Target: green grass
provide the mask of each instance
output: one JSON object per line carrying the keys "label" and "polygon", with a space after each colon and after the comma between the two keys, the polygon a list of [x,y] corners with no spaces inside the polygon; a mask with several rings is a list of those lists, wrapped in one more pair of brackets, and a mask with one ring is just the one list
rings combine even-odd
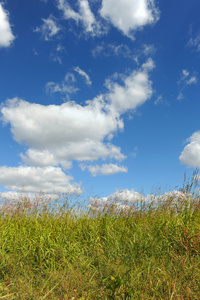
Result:
{"label": "green grass", "polygon": [[81,212],[67,206],[62,207],[56,211],[49,206],[43,205],[43,207],[31,204],[28,199],[18,203],[15,207],[9,206],[2,207],[0,215],[0,299],[25,299],[29,300],[46,299],[173,299],[200,299],[200,199],[195,197],[191,200],[185,199],[175,207],[171,205],[174,199],[163,200],[158,205],[141,204],[137,210],[133,209],[126,213],[116,211],[111,208],[96,214],[90,210]]}

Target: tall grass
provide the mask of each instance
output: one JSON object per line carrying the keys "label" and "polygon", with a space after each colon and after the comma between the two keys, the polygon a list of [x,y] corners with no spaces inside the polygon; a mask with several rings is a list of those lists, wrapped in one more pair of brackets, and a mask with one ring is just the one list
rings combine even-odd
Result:
{"label": "tall grass", "polygon": [[197,196],[186,197],[174,205],[173,199],[161,199],[156,203],[142,203],[125,212],[119,211],[112,207],[99,212],[75,210],[68,205],[64,205],[55,211],[50,204],[33,203],[26,199],[17,202],[14,206],[8,205],[2,206],[0,217],[0,299],[41,299],[171,299],[200,299],[200,201]]}

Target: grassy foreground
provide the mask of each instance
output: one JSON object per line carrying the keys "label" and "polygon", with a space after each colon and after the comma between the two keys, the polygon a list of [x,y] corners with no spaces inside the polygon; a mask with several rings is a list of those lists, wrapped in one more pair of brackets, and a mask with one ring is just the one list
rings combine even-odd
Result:
{"label": "grassy foreground", "polygon": [[111,208],[99,213],[95,213],[91,211],[80,213],[66,206],[56,211],[45,205],[41,208],[36,204],[32,204],[27,199],[13,207],[6,206],[1,209],[0,216],[0,299],[41,299],[149,299],[200,299],[200,203],[199,198],[189,199],[185,198],[175,206],[172,205],[173,199],[166,199],[155,205],[141,204],[138,209],[132,209],[128,212],[117,212]]}

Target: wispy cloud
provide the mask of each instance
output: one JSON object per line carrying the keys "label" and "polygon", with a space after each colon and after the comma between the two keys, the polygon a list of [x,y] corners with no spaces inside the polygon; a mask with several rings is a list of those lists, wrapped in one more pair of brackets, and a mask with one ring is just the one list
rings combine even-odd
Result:
{"label": "wispy cloud", "polygon": [[154,102],[155,106],[162,104],[169,106],[169,102],[165,99],[164,99],[162,95],[159,95]]}
{"label": "wispy cloud", "polygon": [[101,43],[101,44],[96,46],[92,51],[93,58],[94,57],[101,56],[101,55],[106,57],[113,56],[121,56],[131,58],[133,57],[133,54],[130,49],[126,44],[120,44],[118,45],[114,44],[110,44],[106,45],[105,43]]}
{"label": "wispy cloud", "polygon": [[199,53],[200,49],[200,31],[196,33],[193,33],[193,27],[194,26],[190,25],[189,30],[189,40],[186,46],[191,47],[196,51],[198,51]]}
{"label": "wispy cloud", "polygon": [[62,82],[60,83],[48,82],[46,85],[46,91],[49,93],[58,93],[65,94],[65,95],[69,100],[69,95],[75,93],[80,89],[75,86],[76,81],[75,76],[71,73],[67,73],[64,78]]}
{"label": "wispy cloud", "polygon": [[8,11],[4,9],[3,3],[0,3],[0,48],[7,47],[9,47],[13,42],[15,38],[15,37],[12,32],[11,27],[9,20],[9,13]]}
{"label": "wispy cloud", "polygon": [[57,0],[58,5],[58,9],[62,11],[65,19],[70,20],[70,19],[74,20],[77,26],[82,26],[85,33],[90,35],[97,36],[108,33],[108,27],[111,24],[118,29],[124,34],[134,40],[134,32],[142,29],[146,25],[153,24],[157,22],[159,18],[159,11],[154,2],[154,0],[140,0],[142,1],[134,0],[130,1],[118,0],[103,0],[102,5],[99,11],[99,15],[96,15],[96,18],[92,11],[88,0],[78,0],[78,9],[77,11],[73,9],[67,0]]}
{"label": "wispy cloud", "polygon": [[152,44],[145,44],[138,48],[129,49],[131,48],[126,44],[110,44],[102,43],[98,45],[97,45],[91,52],[94,58],[98,57],[99,56],[109,57],[116,56],[123,57],[135,61],[139,66],[140,64],[139,60],[142,58],[143,59],[147,57],[152,57],[156,53],[156,49],[154,45]]}
{"label": "wispy cloud", "polygon": [[85,79],[86,84],[89,86],[93,83],[92,82],[88,74],[77,66],[77,67],[74,68],[74,72],[75,71],[80,75],[84,77]]}
{"label": "wispy cloud", "polygon": [[89,2],[88,0],[79,0],[78,3],[78,7],[79,7],[78,11],[75,11],[70,5],[67,0],[59,0],[57,1],[58,5],[58,9],[60,9],[63,13],[64,18],[68,20],[72,19],[73,20],[75,21],[77,26],[80,25],[82,26],[85,34],[89,34],[93,36],[97,36],[106,33],[107,29],[106,28],[100,21],[96,19],[90,7]]}
{"label": "wispy cloud", "polygon": [[138,147],[136,147],[138,146],[134,147],[133,152],[131,152],[131,156],[134,158],[136,158],[138,151]]}
{"label": "wispy cloud", "polygon": [[62,44],[58,44],[53,50],[50,54],[50,59],[55,62],[59,62],[59,64],[62,64],[63,53],[67,52],[66,51],[65,48]]}
{"label": "wispy cloud", "polygon": [[38,32],[42,34],[42,38],[43,37],[45,41],[49,41],[53,37],[58,34],[58,33],[61,29],[60,25],[59,27],[58,25],[55,17],[51,15],[46,19],[42,19],[43,23],[41,26],[35,28],[34,31],[34,32]]}
{"label": "wispy cloud", "polygon": [[178,100],[182,100],[184,97],[183,91],[184,91],[187,86],[193,85],[197,83],[198,81],[196,74],[194,73],[191,75],[189,71],[185,69],[184,68],[181,72],[179,82],[178,80],[179,93],[177,98]]}

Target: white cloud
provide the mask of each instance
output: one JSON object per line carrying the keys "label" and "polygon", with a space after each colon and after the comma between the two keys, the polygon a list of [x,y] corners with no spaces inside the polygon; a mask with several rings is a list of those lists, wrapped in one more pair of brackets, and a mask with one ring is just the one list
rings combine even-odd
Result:
{"label": "white cloud", "polygon": [[154,23],[159,19],[159,13],[158,9],[154,6],[154,0],[117,0],[119,1],[113,0],[102,0],[102,7],[100,13],[103,18],[107,19],[116,27],[123,32],[126,36],[131,36],[131,32],[142,28],[143,26]]}
{"label": "white cloud", "polygon": [[0,185],[2,185],[7,189],[17,192],[38,193],[41,191],[47,194],[50,193],[76,193],[81,194],[81,187],[77,184],[71,184],[71,180],[73,180],[73,177],[67,176],[60,168],[50,167],[43,168],[37,167],[32,167],[22,166],[14,168],[15,167],[8,167],[2,166],[0,169]]}
{"label": "white cloud", "polygon": [[59,106],[53,105],[45,106],[37,104],[29,103],[25,101],[17,99],[11,99],[1,110],[3,117],[3,121],[11,123],[11,130],[16,141],[20,143],[24,142],[30,147],[26,154],[26,158],[22,156],[25,162],[36,165],[41,165],[41,157],[43,157],[42,165],[54,165],[59,163],[63,165],[65,161],[73,159],[80,161],[89,160],[95,160],[99,158],[104,159],[108,157],[120,160],[126,158],[121,152],[119,148],[109,143],[103,142],[107,135],[118,130],[123,128],[123,123],[117,115],[102,111],[102,104],[98,101],[90,101],[87,105],[83,106],[70,102],[65,103]]}
{"label": "white cloud", "polygon": [[80,17],[79,13],[75,12],[70,6],[68,2],[65,0],[58,0],[58,7],[63,13],[65,18],[68,19],[72,19],[78,23],[79,19],[80,21]]}
{"label": "white cloud", "polygon": [[59,159],[59,154],[57,158],[56,152],[54,153],[44,149],[45,150],[31,149],[33,148],[26,150],[26,155],[25,155],[21,153],[20,155],[24,162],[29,165],[33,165],[38,167],[57,166],[60,164],[65,169],[71,169],[72,167],[72,162],[65,159],[62,160],[62,158]]}
{"label": "white cloud", "polygon": [[121,166],[119,166],[115,164],[103,164],[102,166],[96,165],[88,165],[90,166],[80,165],[80,166],[82,170],[88,169],[92,176],[96,176],[100,174],[105,175],[113,175],[117,173],[127,173],[128,171],[127,167]]}
{"label": "white cloud", "polygon": [[0,48],[3,47],[8,47],[11,45],[15,38],[12,32],[10,23],[9,22],[9,15],[8,11],[5,10],[3,6],[3,3],[0,3]]}
{"label": "white cloud", "polygon": [[158,96],[154,103],[156,105],[157,105],[161,103],[163,103],[163,98],[161,94],[160,96]]}
{"label": "white cloud", "polygon": [[191,37],[188,43],[188,46],[194,47],[196,50],[197,51],[199,52],[200,50],[200,34],[196,35],[195,37]]}
{"label": "white cloud", "polygon": [[92,32],[94,31],[93,26],[95,25],[96,21],[94,16],[90,8],[88,0],[79,0],[80,10],[80,15],[85,28],[86,32]]}
{"label": "white cloud", "polygon": [[129,47],[125,44],[118,44],[120,45],[110,44],[106,45],[103,43],[101,44],[96,46],[92,51],[93,58],[94,57],[96,57],[102,55],[106,57],[113,56],[120,56],[120,55],[124,57],[133,58],[133,56]]}
{"label": "white cloud", "polygon": [[183,95],[182,91],[180,91],[177,97],[177,100],[181,100],[184,99],[184,95]]}
{"label": "white cloud", "polygon": [[[60,105],[44,105],[32,103],[16,98],[8,100],[1,108],[2,120],[6,123],[10,123],[13,136],[18,143],[24,144],[29,147],[26,152],[21,154],[23,161],[28,164],[40,167],[62,165],[62,167],[67,169],[71,167],[70,160],[85,161],[94,161],[100,159],[114,159],[121,162],[126,157],[121,153],[121,149],[110,142],[115,133],[123,130],[124,125],[121,114],[133,109],[142,104],[149,99],[152,93],[151,83],[148,77],[148,73],[154,66],[153,62],[150,58],[141,68],[127,76],[116,76],[116,80],[120,77],[122,81],[122,85],[113,81],[107,82],[108,92],[100,95],[92,100],[85,102],[85,105],[76,104],[75,102],[69,101]],[[116,164],[105,165],[98,170],[105,174],[125,171],[126,168],[115,165]],[[60,92],[65,91],[64,85],[53,84],[48,86],[54,92],[58,91]]]}
{"label": "white cloud", "polygon": [[107,197],[97,198],[98,197],[90,198],[90,202],[89,207],[93,210],[98,211],[102,211],[103,209],[115,206],[117,210],[128,210],[132,204],[133,204],[138,201],[145,200],[145,197],[140,194],[133,189],[131,190],[126,189],[122,190],[118,190],[112,194]]}
{"label": "white cloud", "polygon": [[196,76],[192,76],[189,80],[186,81],[187,85],[196,84],[198,80],[197,80]]}
{"label": "white cloud", "polygon": [[[109,21],[126,35],[133,38],[133,32],[137,30],[141,30],[145,25],[153,24],[157,22],[159,18],[159,12],[154,3],[154,0],[117,0],[102,0],[102,6],[99,12],[100,14],[95,16],[91,9],[90,5],[88,0],[77,0],[76,10],[73,9],[67,0],[57,0],[58,5],[58,9],[62,11],[65,19],[69,20],[71,19],[75,21],[77,26],[82,25],[85,33],[95,36],[106,34],[108,30],[105,20]],[[102,18],[101,20],[100,15]]]}
{"label": "white cloud", "polygon": [[143,54],[147,56],[155,54],[156,50],[155,46],[151,44],[147,45],[146,43],[143,47]]}
{"label": "white cloud", "polygon": [[83,26],[85,34],[90,34],[94,36],[99,35],[100,35],[106,32],[106,28],[98,21],[96,19],[92,11],[91,10],[88,0],[78,0],[78,4],[79,8],[78,12],[72,9],[67,0],[57,0],[58,4],[58,9],[60,9],[63,13],[65,19],[73,19],[76,23],[77,25],[81,24]]}
{"label": "white cloud", "polygon": [[[63,103],[62,105],[50,105],[46,106],[27,102],[16,98],[7,101],[5,106],[1,110],[5,122],[10,122],[12,126],[11,130],[16,141],[19,142],[25,141],[28,145],[39,147],[56,147],[57,143],[61,148],[66,141],[74,142],[89,139],[96,140],[97,135],[100,140],[111,131],[116,129],[117,122],[115,120],[109,119],[107,115],[101,112],[100,107],[91,104],[84,106],[79,105],[72,102]],[[44,138],[38,138],[41,133]],[[99,123],[98,127],[94,126]]]}
{"label": "white cloud", "polygon": [[78,72],[77,73],[85,78],[86,83],[88,86],[92,84],[92,82],[88,74],[77,66],[77,67],[74,68],[74,71]]}
{"label": "white cloud", "polygon": [[196,84],[198,81],[197,77],[196,76],[194,72],[192,75],[191,75],[189,71],[185,69],[184,68],[181,72],[180,78],[178,82],[177,82],[179,89],[179,93],[177,99],[180,100],[184,99],[184,95],[183,92],[187,86]]}
{"label": "white cloud", "polygon": [[91,51],[91,52],[94,58],[101,56],[109,57],[112,56],[121,56],[130,59],[134,61],[139,65],[140,65],[139,59],[142,57],[147,57],[152,56],[156,53],[156,49],[153,44],[145,44],[140,48],[135,49],[137,48],[130,49],[128,45],[124,44],[108,44],[102,43],[98,45]]}
{"label": "white cloud", "polygon": [[138,146],[134,147],[133,152],[131,154],[132,157],[135,158],[136,158],[138,151],[138,147],[136,147]]}
{"label": "white cloud", "polygon": [[187,85],[196,84],[198,80],[197,79],[195,75],[190,76],[190,72],[188,70],[184,69],[183,69],[181,73],[181,76],[179,81],[178,84],[181,84],[182,83]]}
{"label": "white cloud", "polygon": [[[154,102],[154,103],[156,106],[160,104],[163,104],[169,106],[169,102],[165,99],[164,100],[162,95],[159,95]],[[184,95],[179,94],[179,98],[180,97]],[[181,98],[179,99],[178,97],[179,100],[183,98]]]}
{"label": "white cloud", "polygon": [[115,164],[105,164],[101,166],[99,172],[104,175],[112,175],[114,174],[124,172],[122,173],[127,173],[128,171],[127,167],[121,166],[119,166]]}
{"label": "white cloud", "polygon": [[67,73],[65,76],[64,80],[59,84],[60,83],[48,82],[46,85],[46,91],[50,93],[54,93],[58,92],[62,94],[64,94],[68,97],[69,93],[70,94],[76,93],[79,89],[76,87],[74,85],[76,81],[75,76],[71,73]]}
{"label": "white cloud", "polygon": [[183,78],[185,78],[189,76],[189,74],[188,70],[184,69],[182,71]]}
{"label": "white cloud", "polygon": [[193,25],[190,25],[189,30],[189,36],[190,38],[188,44],[187,42],[187,46],[194,48],[195,50],[199,52],[200,50],[200,32],[196,33],[198,34],[193,34]]}
{"label": "white cloud", "polygon": [[[75,75],[72,73],[68,72],[65,76],[61,83],[48,82],[46,85],[46,92],[51,93],[56,93],[58,92],[62,94],[65,94],[69,101],[69,95],[75,93],[80,89],[75,86],[76,80]],[[76,72],[83,77],[84,77],[85,81],[88,86],[92,84],[92,82],[88,74],[82,70],[78,67],[75,67],[74,70]],[[57,50],[58,52],[61,51],[61,53],[63,49],[59,47]],[[57,57],[59,62],[61,63],[60,58]]]}
{"label": "white cloud", "polygon": [[100,212],[104,209],[108,209],[111,207],[117,210],[118,211],[128,211],[131,207],[136,209],[140,207],[139,205],[141,201],[149,204],[153,202],[154,202],[155,205],[160,203],[162,202],[169,201],[168,204],[169,207],[171,201],[171,206],[175,207],[176,208],[178,203],[179,205],[181,201],[183,201],[187,198],[188,200],[192,199],[192,195],[190,194],[186,194],[180,191],[175,190],[162,194],[164,195],[157,196],[150,194],[145,197],[132,189],[132,190],[125,189],[123,190],[118,190],[112,194],[107,197],[104,197],[100,198],[94,197],[90,198],[90,203],[88,207],[95,211],[99,211]]}
{"label": "white cloud", "polygon": [[108,80],[106,84],[109,91],[106,96],[107,99],[111,104],[114,110],[121,114],[129,110],[135,109],[140,105],[141,105],[149,99],[151,98],[153,91],[152,92],[151,82],[148,76],[148,72],[154,68],[154,63],[150,58],[146,63],[141,66],[143,67],[136,71],[134,71],[128,76],[124,78],[124,85],[122,86],[115,82]]}
{"label": "white cloud", "polygon": [[33,52],[35,56],[38,56],[40,54],[34,49],[33,48]]}
{"label": "white cloud", "polygon": [[0,192],[0,199],[3,200],[3,204],[0,205],[0,208],[4,206],[5,205],[7,210],[7,204],[10,208],[22,201],[29,201],[33,204],[39,205],[42,204],[46,204],[48,203],[59,199],[59,194],[51,194],[49,193],[45,194],[40,192],[38,193],[31,193],[23,192],[23,190],[20,192],[12,191],[4,192]]}
{"label": "white cloud", "polygon": [[62,64],[62,53],[67,51],[65,49],[65,48],[62,44],[58,44],[55,49],[51,52],[50,57],[51,60],[55,62],[60,62],[58,63]]}
{"label": "white cloud", "polygon": [[144,197],[133,189],[131,190],[126,189],[124,190],[118,190],[114,193],[110,195],[107,199],[107,201],[114,202],[116,202],[124,204],[130,203],[130,204],[134,202],[142,199],[144,200]]}
{"label": "white cloud", "polygon": [[61,29],[57,24],[55,17],[54,18],[51,14],[47,19],[42,19],[43,23],[40,27],[38,27],[33,31],[36,32],[40,32],[42,35],[45,41],[47,41],[49,40],[58,33]]}
{"label": "white cloud", "polygon": [[[70,142],[71,141],[62,142],[64,145],[61,147],[58,146],[53,148],[49,147],[49,151],[42,147],[40,150],[33,148],[27,150],[26,155],[22,154],[20,155],[25,163],[32,165],[40,166],[57,165],[62,164],[63,168],[67,168],[67,169],[71,167],[69,160],[86,161],[92,161],[96,160],[100,158],[104,159],[109,158],[113,158],[117,160],[122,160],[126,157],[121,153],[121,149],[109,143],[104,143],[100,141],[95,141],[86,139],[82,141]],[[44,157],[44,161],[42,163],[40,159],[42,157]]]}
{"label": "white cloud", "polygon": [[190,167],[200,167],[200,131],[196,131],[198,132],[193,133],[191,137],[188,140],[189,144],[187,145],[186,145],[179,158],[181,163]]}

